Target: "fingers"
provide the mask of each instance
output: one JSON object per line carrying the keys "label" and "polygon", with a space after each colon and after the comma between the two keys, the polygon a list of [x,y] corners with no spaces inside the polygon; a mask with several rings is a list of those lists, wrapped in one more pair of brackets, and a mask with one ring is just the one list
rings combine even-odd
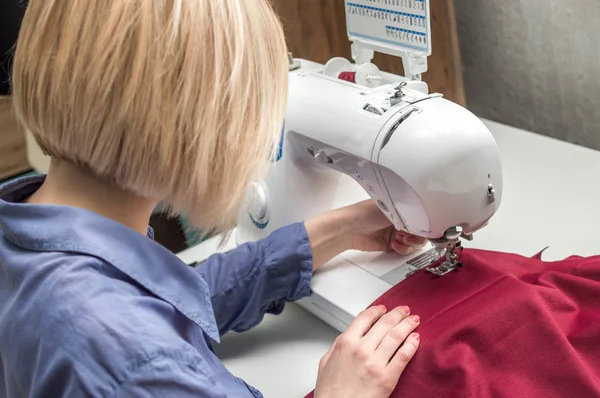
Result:
{"label": "fingers", "polygon": [[[414,314],[408,317],[405,317],[402,321],[392,328],[389,331],[382,340],[376,351],[376,355],[378,359],[386,363],[393,360],[398,354],[397,352],[402,352],[401,356],[407,353],[406,349],[403,351],[399,348],[411,343],[409,343],[406,339],[417,327],[420,323],[420,318]],[[403,357],[403,358],[408,360],[411,358]]]}
{"label": "fingers", "polygon": [[398,307],[387,313],[384,306],[377,306],[367,309],[359,314],[344,333],[337,338],[331,348],[320,361],[319,368],[319,377],[322,385],[328,376],[335,375],[334,369],[340,369],[344,370],[342,379],[338,380],[338,385],[355,392],[358,386],[347,384],[357,381],[371,387],[375,387],[378,392],[388,397],[396,385],[403,371],[418,349],[420,337],[418,333],[412,333],[420,322],[419,316],[409,315],[410,311],[409,307]]}
{"label": "fingers", "polygon": [[425,238],[410,234],[403,231],[396,233],[396,239],[400,241],[402,243],[408,246],[418,247],[422,246],[427,243],[427,239]]}
{"label": "fingers", "polygon": [[397,253],[401,255],[407,255],[412,253],[415,249],[414,247],[408,246],[402,243],[395,240],[394,239],[391,243],[391,249]]}
{"label": "fingers", "polygon": [[392,329],[402,322],[406,317],[410,315],[410,308],[406,306],[396,308],[382,316],[365,336],[364,341],[364,349],[371,351],[375,351],[382,341],[390,331]]}
{"label": "fingers", "polygon": [[409,254],[413,252],[417,249],[423,247],[427,243],[427,239],[413,235],[403,231],[395,231],[392,237],[391,244],[391,248],[396,252],[401,255],[405,255]]}
{"label": "fingers", "polygon": [[[387,368],[395,377],[399,378],[409,362],[414,356],[416,352],[419,347],[420,341],[420,335],[417,333],[412,333],[406,340],[406,341],[400,348],[393,357],[389,364]],[[395,381],[397,382],[397,378]]]}
{"label": "fingers", "polygon": [[359,339],[363,337],[371,328],[387,311],[385,307],[381,305],[379,306],[375,306],[363,311],[357,316],[344,333],[346,335],[350,338]]}

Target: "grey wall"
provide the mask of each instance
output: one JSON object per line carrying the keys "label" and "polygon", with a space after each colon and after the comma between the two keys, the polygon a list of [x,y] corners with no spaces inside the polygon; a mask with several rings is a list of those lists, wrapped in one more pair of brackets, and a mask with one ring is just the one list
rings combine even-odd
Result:
{"label": "grey wall", "polygon": [[455,5],[468,107],[479,116],[600,150],[600,0],[455,0]]}

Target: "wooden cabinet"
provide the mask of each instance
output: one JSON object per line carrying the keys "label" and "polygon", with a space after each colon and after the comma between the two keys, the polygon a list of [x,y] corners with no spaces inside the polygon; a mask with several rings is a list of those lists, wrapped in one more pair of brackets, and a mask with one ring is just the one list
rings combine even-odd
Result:
{"label": "wooden cabinet", "polygon": [[[350,43],[347,37],[344,0],[271,0],[283,23],[289,49],[297,57],[323,63],[333,57],[340,56],[350,59]],[[429,85],[430,91],[442,93],[446,98],[462,105],[466,104],[463,84],[458,42],[455,24],[453,0],[430,0],[432,25],[433,52],[428,61],[428,72],[422,77]],[[402,73],[402,61],[398,58],[377,53],[373,62],[382,70],[394,73]]]}

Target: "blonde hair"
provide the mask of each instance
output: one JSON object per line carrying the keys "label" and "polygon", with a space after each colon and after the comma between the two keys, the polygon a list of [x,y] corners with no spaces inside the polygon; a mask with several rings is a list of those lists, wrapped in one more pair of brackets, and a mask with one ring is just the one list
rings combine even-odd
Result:
{"label": "blonde hair", "polygon": [[14,61],[13,91],[16,114],[23,126],[33,134],[43,151],[53,157],[71,162],[116,185],[137,194],[164,201],[176,212],[187,214],[193,225],[214,231],[224,230],[233,224],[242,202],[247,184],[265,169],[281,129],[287,97],[287,62],[285,41],[280,23],[267,0],[30,0],[22,25]]}

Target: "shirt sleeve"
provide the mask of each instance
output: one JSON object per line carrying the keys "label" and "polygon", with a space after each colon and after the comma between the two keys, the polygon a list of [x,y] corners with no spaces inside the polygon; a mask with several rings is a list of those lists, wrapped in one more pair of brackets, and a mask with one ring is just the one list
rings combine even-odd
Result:
{"label": "shirt sleeve", "polygon": [[[111,398],[148,398],[161,397],[184,398],[226,398],[226,392],[218,385],[219,381],[212,376],[203,372],[202,368],[187,362],[179,361],[164,357],[157,357],[132,373],[117,388]],[[253,397],[249,390],[247,397]]]}
{"label": "shirt sleeve", "polygon": [[296,300],[310,295],[310,286],[313,266],[312,251],[304,223],[296,223],[277,230],[265,239],[242,245],[227,254],[215,254],[198,266],[197,270],[207,282],[211,293],[212,303],[220,334],[233,330],[239,332],[252,328],[261,321],[265,313],[280,314],[286,302]]}

